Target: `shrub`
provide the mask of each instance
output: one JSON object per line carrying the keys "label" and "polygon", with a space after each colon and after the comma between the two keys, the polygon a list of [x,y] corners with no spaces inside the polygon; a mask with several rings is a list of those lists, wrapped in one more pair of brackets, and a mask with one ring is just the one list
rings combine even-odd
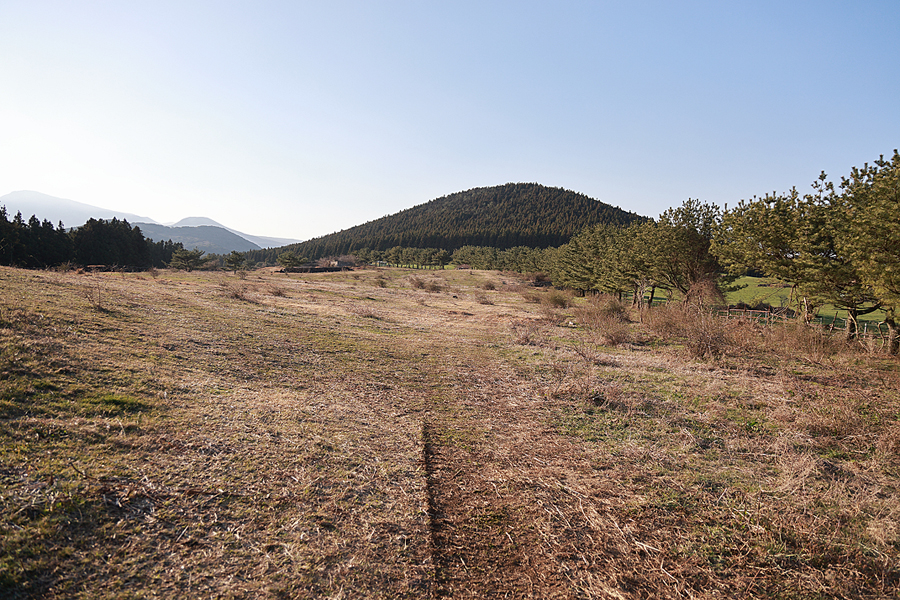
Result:
{"label": "shrub", "polygon": [[666,306],[654,308],[646,312],[644,321],[655,334],[665,339],[680,339],[691,357],[698,358],[713,358],[723,355],[732,343],[727,321],[708,311],[693,307],[666,305]]}
{"label": "shrub", "polygon": [[692,357],[697,358],[713,358],[723,355],[731,344],[730,336],[728,335],[727,320],[720,318],[711,312],[700,310],[685,311],[685,319],[682,326],[685,346]]}
{"label": "shrub", "polygon": [[672,339],[678,337],[682,332],[683,308],[670,305],[664,305],[647,310],[644,314],[643,321],[649,330],[661,338],[666,339]]}
{"label": "shrub", "polygon": [[415,289],[425,289],[425,282],[417,276],[413,276],[409,278],[410,285]]}
{"label": "shrub", "polygon": [[354,306],[350,308],[350,312],[361,318],[368,318],[378,320],[382,318],[375,310],[370,307],[366,306]]}
{"label": "shrub", "polygon": [[475,300],[480,304],[485,305],[492,305],[495,303],[483,293],[479,292],[474,295]]}
{"label": "shrub", "polygon": [[607,295],[597,295],[589,298],[588,302],[575,308],[574,313],[576,320],[580,326],[591,332],[599,335],[601,343],[606,345],[617,346],[630,340],[630,331],[625,306],[617,298]]}
{"label": "shrub", "polygon": [[250,289],[248,285],[230,282],[223,282],[219,285],[223,288],[224,295],[228,298],[254,303],[255,301],[250,294]]}
{"label": "shrub", "polygon": [[628,321],[624,304],[613,296],[603,294],[590,297],[586,303],[575,308],[574,313],[577,321],[581,326],[592,330],[597,329],[602,325],[606,326],[611,322],[618,321],[623,323]]}
{"label": "shrub", "polygon": [[439,283],[434,281],[430,281],[424,284],[424,289],[429,292],[439,292],[443,290],[443,286]]}
{"label": "shrub", "polygon": [[285,289],[276,285],[270,284],[265,287],[266,293],[272,296],[279,297],[286,297],[287,293]]}
{"label": "shrub", "polygon": [[617,346],[630,341],[631,337],[630,329],[628,323],[619,318],[611,315],[602,315],[595,324],[595,331],[600,337],[601,342],[605,345],[612,346]]}
{"label": "shrub", "polygon": [[557,290],[553,290],[544,295],[542,302],[545,306],[560,308],[568,308],[571,303],[571,296]]}
{"label": "shrub", "polygon": [[492,290],[496,290],[496,284],[492,281],[488,281],[484,282],[481,287],[485,290],[492,291]]}
{"label": "shrub", "polygon": [[541,319],[546,323],[554,326],[558,326],[562,324],[564,320],[564,316],[559,309],[552,305],[545,303],[541,303],[540,309]]}
{"label": "shrub", "polygon": [[530,320],[525,322],[515,322],[511,324],[514,342],[520,345],[527,345],[540,346],[545,345],[548,341],[548,337],[546,331],[537,323]]}
{"label": "shrub", "polygon": [[834,356],[845,345],[818,327],[804,324],[805,323],[786,323],[766,328],[765,333],[765,345],[772,351],[786,357],[802,356],[817,362],[827,357]]}

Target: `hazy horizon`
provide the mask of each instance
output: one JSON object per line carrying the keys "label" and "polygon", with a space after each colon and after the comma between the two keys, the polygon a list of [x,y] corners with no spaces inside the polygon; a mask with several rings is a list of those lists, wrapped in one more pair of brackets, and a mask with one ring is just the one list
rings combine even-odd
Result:
{"label": "hazy horizon", "polygon": [[833,2],[688,3],[500,2],[439,5],[407,2],[263,3],[160,2],[147,5],[10,0],[0,4],[0,165],[0,195],[24,189],[149,217],[161,223],[199,215],[259,236],[306,239],[345,229],[464,189],[528,181],[573,190],[626,210],[653,217],[690,197],[721,205],[795,186],[804,192],[823,169],[836,179],[900,146],[900,115],[890,108],[900,96],[899,35],[900,3],[879,1],[856,5]]}

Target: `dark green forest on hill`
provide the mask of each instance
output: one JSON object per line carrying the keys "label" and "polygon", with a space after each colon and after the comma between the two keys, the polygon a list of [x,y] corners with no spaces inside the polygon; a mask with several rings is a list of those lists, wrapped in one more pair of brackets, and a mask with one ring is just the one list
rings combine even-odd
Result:
{"label": "dark green forest on hill", "polygon": [[586,227],[597,224],[626,225],[645,218],[603,203],[577,192],[530,183],[510,183],[500,186],[477,188],[448,195],[394,214],[346,230],[282,248],[247,252],[247,258],[252,262],[274,263],[278,255],[288,250],[311,259],[355,253],[362,249],[383,251],[396,247],[439,248],[452,252],[464,246],[482,246],[503,249],[516,247],[545,248],[559,246]]}

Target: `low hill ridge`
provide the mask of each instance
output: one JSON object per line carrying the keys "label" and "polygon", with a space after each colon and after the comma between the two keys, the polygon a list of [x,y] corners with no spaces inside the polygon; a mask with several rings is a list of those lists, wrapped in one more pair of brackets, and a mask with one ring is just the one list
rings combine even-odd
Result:
{"label": "low hill ridge", "polygon": [[[440,248],[451,251],[467,245],[507,248],[518,246],[541,248],[561,245],[586,226],[603,223],[624,225],[645,218],[574,191],[532,183],[508,183],[500,186],[474,188],[434,199],[426,203],[335,233],[285,247],[311,258],[347,254],[359,249],[386,250],[395,246]],[[273,258],[262,254],[251,253],[251,257],[261,260]]]}

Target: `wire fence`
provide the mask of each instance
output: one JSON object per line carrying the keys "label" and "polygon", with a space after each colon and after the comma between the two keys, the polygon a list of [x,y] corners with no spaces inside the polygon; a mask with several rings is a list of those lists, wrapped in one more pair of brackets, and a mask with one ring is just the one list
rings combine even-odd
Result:
{"label": "wire fence", "polygon": [[[727,318],[739,318],[753,320],[762,324],[772,325],[796,320],[795,313],[786,309],[760,310],[737,308],[729,308],[716,311],[719,316]],[[887,343],[890,330],[886,323],[868,320],[857,320],[857,329],[856,336],[863,340],[867,339]],[[850,323],[849,319],[840,318],[835,316],[831,317],[816,316],[808,323],[827,332],[846,334]]]}

